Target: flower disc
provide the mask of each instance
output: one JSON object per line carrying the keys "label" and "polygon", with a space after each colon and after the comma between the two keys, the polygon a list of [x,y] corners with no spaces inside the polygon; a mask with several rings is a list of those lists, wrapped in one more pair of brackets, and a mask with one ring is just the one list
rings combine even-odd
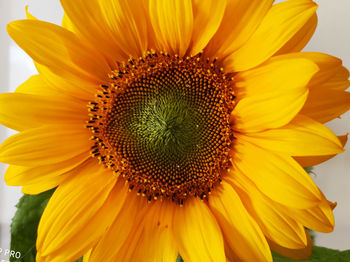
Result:
{"label": "flower disc", "polygon": [[229,119],[233,106],[233,97],[229,78],[209,60],[202,61],[201,55],[181,59],[177,56],[172,56],[161,53],[150,53],[138,59],[131,59],[110,74],[111,82],[109,86],[103,85],[96,95],[97,99],[89,104],[91,116],[88,126],[94,134],[93,138],[96,142],[92,150],[92,155],[98,157],[105,166],[111,168],[129,182],[129,187],[148,197],[149,200],[161,197],[169,198],[181,204],[188,196],[198,196],[204,199],[211,190],[221,179],[220,171],[228,167],[228,153],[233,134]]}

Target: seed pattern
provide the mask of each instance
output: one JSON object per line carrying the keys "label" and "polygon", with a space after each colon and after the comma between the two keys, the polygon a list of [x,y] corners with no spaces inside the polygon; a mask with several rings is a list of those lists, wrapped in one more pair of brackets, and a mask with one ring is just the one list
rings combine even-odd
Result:
{"label": "seed pattern", "polygon": [[193,196],[205,199],[217,183],[220,183],[222,171],[229,168],[228,154],[233,138],[232,128],[229,119],[234,106],[234,95],[232,89],[232,78],[225,74],[222,69],[217,67],[214,60],[204,59],[201,53],[195,56],[182,58],[164,53],[147,52],[144,56],[137,59],[129,59],[110,74],[110,85],[101,85],[96,94],[96,99],[88,104],[89,118],[87,126],[92,132],[91,139],[96,141],[91,151],[92,156],[98,158],[101,163],[128,182],[130,190],[135,190],[140,194],[147,197],[149,201],[157,199],[169,199],[181,205],[188,198]]}

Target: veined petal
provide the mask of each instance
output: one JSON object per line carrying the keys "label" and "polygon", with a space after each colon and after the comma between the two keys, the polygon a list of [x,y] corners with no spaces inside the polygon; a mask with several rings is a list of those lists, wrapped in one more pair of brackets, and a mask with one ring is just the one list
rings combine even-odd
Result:
{"label": "veined petal", "polygon": [[[337,155],[335,154],[331,155],[315,156],[308,156],[294,157],[294,158],[301,166],[306,167],[311,167],[317,165],[330,159],[335,156]],[[348,139],[348,134],[347,134],[343,136],[337,136],[343,147],[344,147]]]}
{"label": "veined petal", "polygon": [[348,110],[350,108],[349,95],[347,92],[343,92],[349,85],[349,79],[348,81],[349,74],[348,70],[342,66],[342,61],[335,57],[326,54],[320,53],[304,52],[306,53],[294,53],[285,55],[285,57],[292,58],[305,58],[311,60],[319,66],[320,70],[313,77],[308,85],[310,90],[308,98],[301,112],[303,114],[323,123],[332,120]]}
{"label": "veined petal", "polygon": [[287,125],[278,129],[267,130],[262,132],[242,135],[238,134],[239,138],[246,140],[256,145],[265,149],[286,154],[293,156],[303,156],[326,155],[338,154],[344,151],[341,143],[335,134],[325,126],[303,115],[299,115]]}
{"label": "veined petal", "polygon": [[240,260],[230,246],[228,242],[225,238],[225,235],[224,237],[225,254],[226,256],[226,262],[240,261]]}
{"label": "veined petal", "polygon": [[231,248],[242,261],[272,261],[272,257],[266,240],[258,225],[250,215],[243,205],[238,195],[228,183],[223,182],[221,186],[216,189],[210,196],[209,201],[209,205],[221,227],[226,240]]}
{"label": "veined petal", "polygon": [[322,84],[322,88],[337,90],[341,90],[343,91],[347,89],[350,85],[349,74],[350,74],[348,69],[343,66],[339,68],[329,81],[327,81]]}
{"label": "veined petal", "polygon": [[319,190],[310,177],[300,165],[292,158],[284,154],[277,154],[268,150],[264,150],[257,146],[245,141],[240,137],[235,147],[235,152],[232,156],[232,163],[236,169],[241,172],[235,172],[235,179],[243,182],[248,179],[253,182],[260,191],[268,197],[273,200],[284,205],[296,208],[309,208],[318,205],[322,198]]}
{"label": "veined petal", "polygon": [[286,43],[284,45],[275,55],[278,55],[287,53],[298,52],[302,50],[308,43],[313,35],[316,29],[318,20],[317,15],[315,12],[311,17],[295,35]]}
{"label": "veined petal", "polygon": [[290,249],[283,247],[280,246],[272,241],[269,241],[270,249],[284,256],[285,257],[295,260],[308,260],[312,253],[312,249],[313,243],[311,238],[309,234],[305,228],[305,232],[307,239],[307,245],[305,248],[301,249]]}
{"label": "veined petal", "polygon": [[77,0],[73,1],[69,0],[60,0],[65,13],[71,22],[75,31],[77,31],[80,38],[85,38],[87,42],[96,48],[108,61],[111,65],[115,65],[115,61],[123,61],[128,59],[128,55],[119,47],[119,44],[108,25],[106,19],[102,13],[100,1],[98,0],[91,0],[87,1],[83,0]]}
{"label": "veined petal", "polygon": [[286,56],[300,57],[305,58],[311,60],[315,63],[317,64],[320,69],[319,71],[313,78],[310,82],[309,87],[311,89],[315,88],[318,89],[320,85],[320,84],[327,82],[335,75],[340,71],[343,70],[342,62],[340,59],[330,55],[322,53],[312,52],[303,52],[299,53],[287,54]]}
{"label": "veined petal", "polygon": [[[109,257],[108,259],[112,261],[119,261],[117,260],[124,261],[133,261],[134,252],[138,249],[138,245],[140,244],[142,236],[143,230],[142,223],[140,222],[139,224],[135,224],[134,227],[127,237],[123,245],[118,251],[115,255],[114,257]],[[99,260],[94,260],[97,261]]]}
{"label": "veined petal", "polygon": [[[283,247],[294,249],[300,249],[306,247],[306,238],[303,224],[297,222],[292,218],[286,215],[273,205],[274,202],[265,196],[255,187],[253,183],[248,180],[238,181],[234,179],[234,173],[225,179],[234,186],[236,190],[243,202],[250,214],[258,224],[266,237]],[[235,172],[239,172],[237,169]]]}
{"label": "veined petal", "polygon": [[87,115],[86,105],[82,103],[78,103],[66,97],[42,96],[28,94],[14,93],[2,93],[0,96],[0,123],[8,127],[19,131],[40,126],[46,124],[70,123],[81,124],[83,125]]}
{"label": "veined petal", "polygon": [[[240,99],[273,91],[286,88],[288,90],[296,85],[301,85],[303,86],[308,85],[310,80],[319,73],[319,65],[311,59],[296,56],[290,54],[286,55],[282,55],[273,57],[260,66],[253,69],[237,73],[234,78],[235,82],[235,95]],[[302,76],[302,79],[293,84],[289,84],[297,77],[294,76],[298,74],[298,78]],[[289,81],[282,81],[285,79]]]}
{"label": "veined petal", "polygon": [[223,58],[235,51],[245,43],[254,32],[259,25],[266,14],[271,7],[274,0],[254,0],[246,1],[228,0],[227,5],[221,25],[206,48],[207,55],[212,56],[218,56],[219,58]]}
{"label": "veined petal", "polygon": [[50,85],[45,81],[41,75],[34,75],[29,78],[14,91],[17,93],[21,93],[35,95],[60,96],[66,96],[61,93],[51,85]]}
{"label": "veined petal", "polygon": [[305,104],[300,113],[305,115],[319,122],[324,123],[338,117],[350,109],[350,93],[341,90],[337,90],[327,89],[321,87],[317,89],[311,89],[307,100]]}
{"label": "veined petal", "polygon": [[272,204],[276,206],[281,210],[287,215],[294,218],[294,219],[308,228],[314,230],[321,232],[328,233],[333,231],[335,223],[334,216],[332,211],[333,207],[333,203],[329,202],[322,194],[322,200],[317,206],[307,209],[297,209],[284,206],[277,203]]}
{"label": "veined petal", "polygon": [[38,254],[38,258],[49,261],[62,261],[62,258],[69,261],[77,259],[87,252],[91,247],[97,241],[110,225],[119,212],[122,205],[127,194],[127,188],[122,181],[116,184],[117,178],[114,174],[99,164],[94,159],[90,161],[73,176],[58,187],[48,204],[43,214],[38,230],[38,238],[37,242]]}
{"label": "veined petal", "polygon": [[[77,98],[84,100],[84,99],[89,101],[93,99],[95,94],[96,84],[91,83],[91,81],[83,79],[74,79],[61,77],[53,72],[46,66],[38,63],[34,61],[35,66],[40,74],[33,76],[30,78],[16,89],[16,92],[32,94],[43,95],[43,94],[50,95],[55,95],[62,96],[62,94],[72,95]],[[66,13],[63,15],[62,27],[72,32],[75,32],[73,25],[68,17]],[[27,19],[32,20],[39,20],[28,12],[28,8],[26,8]]]}
{"label": "veined petal", "polygon": [[72,25],[72,21],[69,18],[65,12],[62,19],[62,27],[72,32],[75,32],[76,31],[73,24]]}
{"label": "veined petal", "polygon": [[89,158],[89,150],[77,156],[67,160],[55,164],[42,166],[30,167],[10,165],[7,170],[5,174],[5,181],[8,185],[13,186],[18,186],[34,184],[39,184],[42,182],[53,179],[59,176],[66,176],[68,172],[72,170]]}
{"label": "veined petal", "polygon": [[81,81],[80,85],[90,86],[91,90],[88,92],[82,88],[67,82],[66,80],[58,76],[53,73],[46,67],[35,62],[35,65],[40,74],[31,76],[29,79],[19,86],[17,88],[14,92],[19,93],[34,95],[47,96],[55,97],[63,100],[72,101],[83,103],[82,107],[95,98],[94,96],[96,91],[96,85],[91,85],[91,83]]}
{"label": "veined petal", "polygon": [[156,46],[161,50],[163,50],[173,54],[184,55],[189,47],[191,41],[193,28],[193,19],[192,0],[185,0],[181,1],[175,0],[160,1],[156,0],[149,0],[149,8],[151,21],[154,31],[157,36],[157,41]]}
{"label": "veined petal", "polygon": [[338,58],[327,54],[316,52],[296,52],[294,53],[289,53],[278,56],[287,59],[294,59],[301,58],[309,60],[316,64],[319,68],[319,71],[314,75],[309,84],[309,88],[319,88],[319,85],[325,83],[334,76],[339,74],[345,78],[343,79],[348,79],[348,75],[344,70],[348,71],[342,66],[342,61]]}
{"label": "veined petal", "polygon": [[152,262],[175,261],[178,255],[178,251],[172,235],[172,223],[174,211],[175,208],[181,208],[173,203],[156,201],[151,207],[150,205],[141,225],[136,228],[137,232],[130,234],[130,236],[118,253],[116,257],[121,261],[137,261]]}
{"label": "veined petal", "polygon": [[46,66],[42,65],[38,63],[34,62],[35,66],[39,73],[41,78],[45,84],[49,85],[56,89],[60,92],[78,99],[85,101],[92,101],[95,97],[96,89],[99,85],[88,80],[83,79],[65,78],[59,75]]}
{"label": "veined petal", "polygon": [[89,139],[89,131],[82,125],[77,125],[69,124],[65,125],[51,125],[30,129],[14,135],[10,137],[1,144],[0,149],[0,161],[5,163],[22,166],[35,166],[55,164],[72,158],[89,150],[93,144]]}
{"label": "veined petal", "polygon": [[198,0],[192,0],[194,19],[193,23],[194,31],[193,29],[192,41],[191,54],[196,54],[202,51],[211,39],[218,29],[222,21],[227,4],[227,0],[210,0],[206,1]]}
{"label": "veined petal", "polygon": [[233,112],[232,120],[234,124],[234,128],[239,131],[250,132],[254,132],[282,126],[290,122],[300,110],[303,106],[307,98],[308,90],[307,85],[314,74],[318,71],[318,67],[313,63],[305,59],[286,59],[282,56],[271,58],[266,64],[254,69],[240,73],[235,77],[236,85],[235,89],[237,97],[239,101]]}
{"label": "veined petal", "polygon": [[175,211],[173,232],[176,243],[179,248],[179,252],[185,261],[202,262],[208,262],[212,261],[219,262],[225,262],[226,260],[224,252],[224,247],[223,238],[220,227],[217,223],[215,218],[205,203],[198,199],[195,198],[187,201],[182,208],[177,208]]}
{"label": "veined petal", "polygon": [[30,6],[26,5],[25,8],[26,15],[27,19],[33,20],[37,20],[37,18],[32,15],[28,10],[28,7]]}
{"label": "veined petal", "polygon": [[92,250],[91,248],[86,254],[84,254],[83,258],[83,262],[87,262],[90,261],[90,257]]}
{"label": "veined petal", "polygon": [[96,84],[100,84],[108,79],[108,75],[110,68],[104,59],[92,48],[82,42],[71,32],[59,26],[46,22],[35,20],[19,20],[10,23],[7,28],[9,34],[21,48],[25,51],[37,62],[48,67],[57,74],[68,78],[79,79],[84,79]]}
{"label": "veined petal", "polygon": [[43,192],[47,191],[56,187],[62,183],[67,179],[67,176],[57,176],[46,180],[42,182],[32,184],[28,184],[23,186],[21,191],[25,194],[34,195],[39,194]]}
{"label": "veined petal", "polygon": [[[133,193],[128,194],[126,199],[118,215],[114,220],[112,224],[97,244],[93,249],[90,257],[89,262],[96,262],[112,260],[118,253],[128,239],[133,238],[133,233],[138,232],[137,229],[145,215],[145,210],[146,212],[148,207],[146,199]],[[125,245],[125,249],[131,249],[134,247],[126,246]],[[131,244],[135,245],[138,243],[133,243]]]}
{"label": "veined petal", "polygon": [[254,67],[264,62],[265,61],[279,50],[296,34],[300,31],[309,20],[314,16],[317,6],[312,0],[289,0],[275,5],[272,7],[264,18],[260,25],[246,43],[239,49],[225,59],[224,64],[227,71],[243,71]]}
{"label": "veined petal", "polygon": [[[153,46],[154,34],[149,22],[150,18],[149,17],[148,6],[146,6],[145,1],[135,0],[121,0],[117,1],[109,0],[98,0],[101,13],[110,32],[117,46],[117,49],[121,49],[122,53],[128,56],[137,57],[141,56]],[[110,39],[106,39],[106,41],[111,41]]]}

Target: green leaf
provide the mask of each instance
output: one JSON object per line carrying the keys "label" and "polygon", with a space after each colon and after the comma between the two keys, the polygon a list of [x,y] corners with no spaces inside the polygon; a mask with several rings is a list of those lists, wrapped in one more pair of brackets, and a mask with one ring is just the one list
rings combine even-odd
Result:
{"label": "green leaf", "polygon": [[16,213],[12,220],[11,229],[11,250],[21,253],[21,258],[17,259],[12,257],[10,259],[11,262],[19,261],[24,262],[35,262],[36,253],[36,249],[35,245],[37,236],[37,228],[42,214],[48,202],[54,191],[53,189],[37,195],[25,195],[20,199],[18,204],[16,205],[17,209]]}
{"label": "green leaf", "polygon": [[[308,260],[304,260],[302,261],[317,262],[350,262],[350,250],[342,251],[320,247],[314,246],[313,249],[312,255]],[[284,257],[280,255],[273,252],[273,261],[276,262],[287,262],[296,261]]]}
{"label": "green leaf", "polygon": [[312,174],[313,169],[312,165],[311,167],[306,167],[304,168],[306,172],[310,174],[311,172]]}
{"label": "green leaf", "polygon": [[181,254],[179,254],[176,260],[176,262],[183,262],[183,260],[180,255]]}

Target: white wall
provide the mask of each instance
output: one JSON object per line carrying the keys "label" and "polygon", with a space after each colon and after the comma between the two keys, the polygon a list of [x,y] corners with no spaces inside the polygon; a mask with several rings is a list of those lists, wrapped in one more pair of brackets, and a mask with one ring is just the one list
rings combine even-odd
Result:
{"label": "white wall", "polygon": [[[7,12],[2,12],[2,10],[9,10],[9,1],[1,1],[0,4],[0,45],[0,86],[2,92],[8,88],[8,59],[9,61],[8,55],[8,51],[9,41],[7,37],[5,37],[5,31],[3,25],[7,23],[9,18]],[[0,248],[5,247],[3,241],[5,234],[5,229],[2,225],[6,222],[4,216],[4,211],[6,208],[6,201],[4,193],[5,189],[4,183],[3,183],[1,177],[0,186]],[[0,131],[1,142],[6,135],[6,131],[3,127]],[[4,169],[3,164],[0,168],[0,173],[3,174]]]}
{"label": "white wall", "polygon": [[[13,90],[35,72],[34,66],[28,56],[16,46],[6,33],[5,26],[9,21],[25,18],[24,8],[29,2],[29,10],[37,17],[51,22],[60,23],[62,12],[58,0],[0,0],[0,88],[1,92]],[[339,202],[335,211],[336,223],[335,231],[330,234],[318,234],[316,238],[317,244],[340,249],[350,249],[350,243],[350,197],[350,144],[346,146],[347,152],[315,168],[315,180],[330,200]],[[319,26],[314,37],[306,49],[308,50],[325,52],[342,58],[346,66],[350,69],[350,15],[350,0],[318,0],[319,6],[318,12],[319,18]],[[20,195],[20,189],[6,186],[3,181],[4,165],[0,165],[0,178],[0,247],[6,247],[8,240],[8,226],[15,210],[14,206]],[[336,120],[327,125],[338,134],[343,134],[350,131],[350,112],[343,116],[342,121]],[[0,142],[9,135],[9,131],[4,128],[0,128]]]}

